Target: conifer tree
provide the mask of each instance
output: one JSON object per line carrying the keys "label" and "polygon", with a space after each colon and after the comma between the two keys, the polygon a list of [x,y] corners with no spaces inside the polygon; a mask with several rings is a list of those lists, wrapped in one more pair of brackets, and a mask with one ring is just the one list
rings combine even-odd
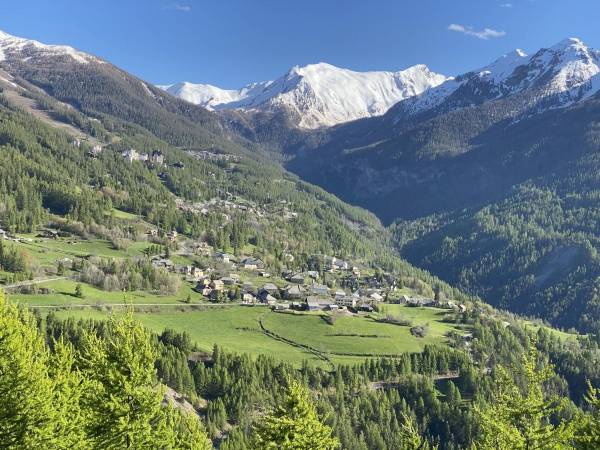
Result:
{"label": "conifer tree", "polygon": [[600,448],[600,389],[593,387],[588,381],[588,391],[585,398],[591,408],[591,412],[587,414],[583,414],[579,417],[575,434],[576,449],[592,450]]}
{"label": "conifer tree", "polygon": [[[94,448],[121,448],[134,449],[157,448],[179,448],[171,445],[182,438],[171,425],[177,422],[177,427],[191,428],[195,435],[199,434],[199,426],[188,420],[182,418],[175,420],[172,415],[162,404],[163,390],[157,380],[154,365],[157,355],[149,334],[142,325],[134,321],[131,310],[125,318],[117,320],[113,317],[109,320],[105,337],[99,337],[95,332],[87,332],[84,337],[84,346],[82,354],[82,366],[92,385],[85,398],[85,404],[90,413],[88,429]],[[201,448],[206,439],[203,434],[200,444],[190,443],[187,448]]]}
{"label": "conifer tree", "polygon": [[332,429],[320,421],[311,399],[308,389],[295,380],[289,380],[287,392],[283,403],[277,406],[275,410],[261,421],[255,431],[254,449],[261,450],[273,449],[282,450],[331,450],[338,449],[340,445],[338,440],[332,436]]}
{"label": "conifer tree", "polygon": [[[560,412],[563,407],[561,400],[555,396],[547,397],[543,385],[555,375],[552,366],[547,362],[541,366],[538,362],[538,352],[533,344],[528,352],[523,354],[520,367],[514,367],[511,374],[503,367],[499,367],[497,386],[493,399],[487,408],[478,411],[481,419],[482,436],[477,448],[484,449],[561,449],[571,448],[572,426],[564,421],[557,424],[552,423],[552,416]],[[524,385],[521,389],[514,380],[516,378],[522,377]]]}
{"label": "conifer tree", "polygon": [[80,410],[79,399],[83,382],[76,373],[72,372],[73,354],[71,348],[59,343],[56,347],[56,353],[51,355],[38,328],[34,317],[26,310],[22,310],[13,305],[8,304],[0,291],[0,441],[2,448],[11,449],[47,448],[64,449],[82,449],[87,447],[83,433],[83,417]]}

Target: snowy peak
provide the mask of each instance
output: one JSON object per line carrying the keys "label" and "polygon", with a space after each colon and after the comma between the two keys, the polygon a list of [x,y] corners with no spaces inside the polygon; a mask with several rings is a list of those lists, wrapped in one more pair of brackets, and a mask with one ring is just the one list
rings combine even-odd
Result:
{"label": "snowy peak", "polygon": [[263,83],[254,83],[238,90],[230,90],[222,89],[212,85],[206,84],[195,84],[187,82],[177,83],[175,85],[157,86],[175,96],[197,105],[200,105],[210,110],[218,109],[222,105],[240,101],[262,90],[269,82]]}
{"label": "snowy peak", "polygon": [[502,56],[492,63],[479,70],[479,75],[484,77],[487,76],[496,83],[506,80],[514,71],[517,67],[525,63],[528,59],[526,53],[519,49],[516,49],[511,52]]}
{"label": "snowy peak", "polygon": [[399,72],[360,72],[339,68],[330,64],[321,62],[304,66],[294,66],[284,75],[276,80],[251,84],[238,90],[225,90],[210,85],[185,83],[161,87],[170,93],[193,103],[212,109],[240,109],[262,111],[284,111],[293,116],[300,127],[313,129],[337,124],[361,118],[382,115],[394,104],[404,99],[417,95],[430,88],[446,81],[446,77],[432,72],[424,65],[418,65]]}
{"label": "snowy peak", "polygon": [[35,57],[48,57],[67,56],[76,62],[83,64],[93,61],[99,61],[98,59],[82,52],[80,52],[71,47],[62,45],[46,45],[34,40],[25,39],[13,36],[0,30],[0,62],[15,60],[25,61]]}
{"label": "snowy peak", "polygon": [[531,56],[519,49],[502,56],[490,64],[477,70],[451,78],[442,84],[400,103],[397,108],[400,113],[393,118],[396,123],[405,117],[436,108],[438,114],[483,103],[488,101],[526,93],[529,97],[529,110],[540,112],[546,109],[567,106],[596,93],[600,87],[600,52],[589,48],[578,38],[568,38],[550,47],[541,49]]}

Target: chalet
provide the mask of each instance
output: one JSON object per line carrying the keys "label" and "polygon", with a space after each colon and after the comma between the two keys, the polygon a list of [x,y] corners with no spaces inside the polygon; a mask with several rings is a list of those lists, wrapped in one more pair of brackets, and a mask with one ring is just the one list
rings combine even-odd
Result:
{"label": "chalet", "polygon": [[290,282],[294,284],[300,285],[304,284],[305,280],[304,275],[300,274],[293,274],[289,279]]}
{"label": "chalet", "polygon": [[326,309],[330,310],[331,311],[338,311],[340,309],[339,305],[338,305],[334,303],[330,303],[327,307]]}
{"label": "chalet", "polygon": [[263,271],[259,271],[258,274],[260,277],[269,278],[271,277],[271,274],[267,272]]}
{"label": "chalet", "polygon": [[266,291],[260,291],[258,297],[259,300],[263,303],[269,304],[274,303],[278,300],[277,299]]}
{"label": "chalet", "polygon": [[245,292],[251,293],[255,293],[256,292],[256,288],[253,283],[249,282],[244,282],[242,286],[242,290]]}
{"label": "chalet", "polygon": [[122,154],[123,157],[130,162],[136,161],[140,159],[140,155],[135,149],[131,148],[131,149],[124,151]]}
{"label": "chalet", "polygon": [[162,152],[160,151],[155,151],[157,150],[153,151],[149,158],[149,161],[155,164],[159,165],[163,165],[164,163],[164,156]]}
{"label": "chalet", "polygon": [[210,287],[205,287],[200,291],[203,296],[207,297],[211,297],[211,295],[213,291]]}
{"label": "chalet", "polygon": [[270,294],[273,295],[279,294],[279,289],[275,284],[271,283],[265,283],[261,289],[263,291],[265,291]]}
{"label": "chalet", "polygon": [[210,285],[209,285],[213,290],[220,291],[224,289],[224,283],[221,278],[221,280],[215,280],[211,281]]}
{"label": "chalet", "polygon": [[235,282],[239,282],[240,281],[240,277],[239,274],[235,273],[230,273],[229,276],[229,278],[233,279]]}
{"label": "chalet", "polygon": [[319,272],[317,271],[307,271],[306,274],[309,277],[315,280],[319,279]]}
{"label": "chalet", "polygon": [[152,260],[152,265],[157,268],[162,268],[169,271],[173,271],[175,270],[175,266],[173,262],[169,259],[159,257]]}
{"label": "chalet", "polygon": [[197,286],[206,287],[210,285],[211,281],[212,280],[208,277],[205,276],[201,277],[200,278],[197,282]]}
{"label": "chalet", "polygon": [[337,298],[342,298],[347,296],[346,292],[338,289],[334,292],[334,296],[337,300]]}
{"label": "chalet", "polygon": [[250,293],[246,293],[242,294],[242,301],[246,303],[254,303],[256,300],[255,296]]}
{"label": "chalet", "polygon": [[189,275],[190,276],[195,279],[198,279],[204,276],[204,271],[201,269],[197,267],[192,267],[190,272]]}
{"label": "chalet", "polygon": [[94,145],[89,152],[89,156],[95,158],[96,158],[102,153],[103,147],[100,145]]}
{"label": "chalet", "polygon": [[[230,277],[222,277],[220,280],[222,284],[225,286],[231,286],[235,285],[236,281],[232,278]],[[218,281],[220,281],[219,280],[215,280]]]}
{"label": "chalet", "polygon": [[264,263],[259,259],[250,257],[248,257],[241,260],[239,266],[242,268],[250,270],[256,270],[260,268],[264,267]]}
{"label": "chalet", "polygon": [[373,293],[369,295],[369,298],[374,301],[377,302],[379,302],[383,300],[385,298],[379,294],[380,293],[374,292]]}
{"label": "chalet", "polygon": [[223,262],[228,263],[235,258],[231,255],[223,252],[216,252],[214,256],[216,260],[217,259],[220,260]]}
{"label": "chalet", "polygon": [[202,290],[208,286],[201,281],[198,281],[193,289],[193,290],[197,292],[202,292]]}
{"label": "chalet", "polygon": [[348,270],[350,266],[347,262],[342,260],[335,257],[329,257],[331,258],[326,258],[326,264],[329,269],[333,271],[338,270]]}
{"label": "chalet", "polygon": [[41,237],[51,239],[56,239],[60,236],[59,235],[58,231],[54,230],[47,229],[43,230],[42,230],[38,236]]}
{"label": "chalet", "polygon": [[306,300],[306,306],[309,311],[317,311],[329,308],[331,301],[329,298],[324,298],[316,296],[309,296]]}
{"label": "chalet", "polygon": [[147,231],[146,234],[152,237],[154,237],[158,236],[158,230],[156,229],[151,229]]}
{"label": "chalet", "polygon": [[348,296],[338,297],[336,296],[335,300],[334,300],[337,305],[346,307],[355,308],[357,303],[357,298],[352,296]]}
{"label": "chalet", "polygon": [[329,295],[329,288],[325,285],[316,284],[312,284],[310,287],[310,291],[312,295],[322,295],[324,296]]}
{"label": "chalet", "polygon": [[459,304],[458,307],[459,307],[459,311],[463,313],[466,312],[467,309],[465,305],[463,304]]}
{"label": "chalet", "polygon": [[428,298],[410,298],[407,302],[408,307],[409,306],[429,306],[435,303],[434,299]]}
{"label": "chalet", "polygon": [[339,270],[348,270],[349,268],[349,264],[345,261],[335,258],[334,259],[333,264],[335,268],[336,268]]}
{"label": "chalet", "polygon": [[410,301],[411,297],[405,294],[404,294],[399,297],[399,303],[403,304],[407,304]]}
{"label": "chalet", "polygon": [[187,276],[188,275],[190,275],[193,267],[190,265],[182,265],[176,267],[177,272]]}
{"label": "chalet", "polygon": [[173,230],[172,230],[167,233],[167,239],[168,237],[169,241],[174,242],[176,241],[178,235],[177,231]]}
{"label": "chalet", "polygon": [[300,299],[304,297],[305,295],[305,291],[298,285],[294,285],[289,287],[284,290],[284,298],[289,300],[296,299]]}

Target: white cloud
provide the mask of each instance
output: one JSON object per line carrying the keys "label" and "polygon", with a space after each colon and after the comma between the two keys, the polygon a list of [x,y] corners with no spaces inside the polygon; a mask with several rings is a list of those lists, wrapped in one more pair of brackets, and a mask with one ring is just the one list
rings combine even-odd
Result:
{"label": "white cloud", "polygon": [[488,28],[483,28],[485,29],[479,31],[475,30],[471,27],[458,24],[451,24],[448,26],[448,30],[458,32],[481,39],[486,40],[493,38],[497,38],[506,35],[506,32],[492,29]]}
{"label": "white cloud", "polygon": [[184,4],[177,3],[173,3],[164,7],[163,9],[168,10],[173,10],[183,12],[189,12],[192,10],[191,6]]}
{"label": "white cloud", "polygon": [[513,4],[511,3],[503,3],[499,5],[500,7],[505,8],[512,8],[513,6]]}

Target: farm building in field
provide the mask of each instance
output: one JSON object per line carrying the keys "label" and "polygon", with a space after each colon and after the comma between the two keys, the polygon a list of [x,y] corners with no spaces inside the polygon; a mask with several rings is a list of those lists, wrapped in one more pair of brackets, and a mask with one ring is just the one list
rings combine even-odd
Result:
{"label": "farm building in field", "polygon": [[326,309],[330,309],[332,302],[330,298],[326,298],[315,296],[309,296],[306,300],[306,306],[309,311],[317,311]]}
{"label": "farm building in field", "polygon": [[337,295],[334,301],[337,305],[342,306],[344,306],[348,308],[355,308],[358,300],[356,297],[352,296],[347,296],[337,297]]}

